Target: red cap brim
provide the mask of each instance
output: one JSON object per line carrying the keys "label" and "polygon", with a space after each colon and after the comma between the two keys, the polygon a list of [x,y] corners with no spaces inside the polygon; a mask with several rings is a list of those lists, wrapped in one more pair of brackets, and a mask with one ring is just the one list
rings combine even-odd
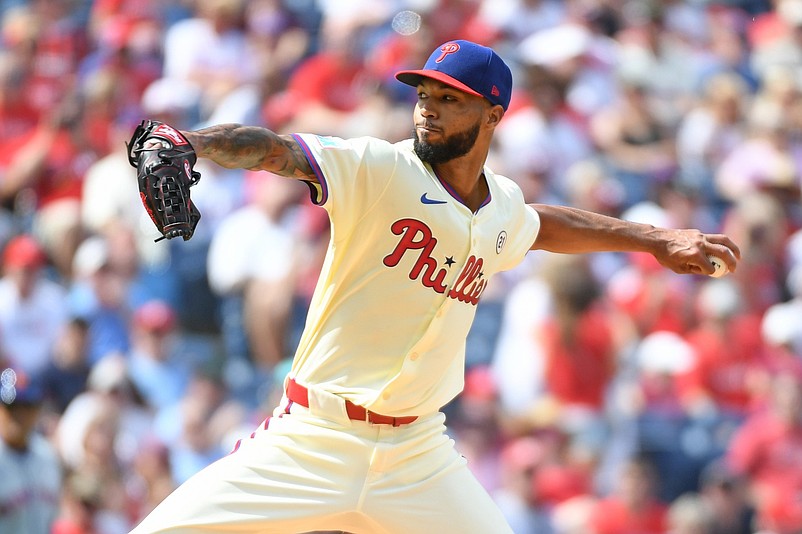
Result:
{"label": "red cap brim", "polygon": [[456,79],[447,74],[434,70],[405,70],[400,71],[395,74],[396,79],[408,85],[415,87],[420,83],[421,78],[425,77],[439,81],[449,86],[470,94],[477,96],[483,97],[485,96]]}

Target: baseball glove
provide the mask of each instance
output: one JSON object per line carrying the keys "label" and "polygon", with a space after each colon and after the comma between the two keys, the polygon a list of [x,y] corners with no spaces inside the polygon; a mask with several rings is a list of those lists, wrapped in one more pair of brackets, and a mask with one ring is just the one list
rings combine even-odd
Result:
{"label": "baseball glove", "polygon": [[200,212],[190,200],[190,188],[200,180],[200,173],[192,169],[198,157],[193,148],[185,136],[176,129],[162,122],[151,120],[144,120],[137,127],[127,145],[129,162],[137,171],[138,185],[142,202],[147,212],[162,236],[155,241],[181,236],[185,241],[190,239],[201,217]]}

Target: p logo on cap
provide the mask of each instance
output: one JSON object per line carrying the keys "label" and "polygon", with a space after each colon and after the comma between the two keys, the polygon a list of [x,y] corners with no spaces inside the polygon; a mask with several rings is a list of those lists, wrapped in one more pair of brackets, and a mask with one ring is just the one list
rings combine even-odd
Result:
{"label": "p logo on cap", "polygon": [[452,43],[447,43],[440,47],[440,51],[443,53],[435,60],[436,64],[441,62],[450,54],[456,53],[460,48],[459,44],[454,42],[450,42]]}

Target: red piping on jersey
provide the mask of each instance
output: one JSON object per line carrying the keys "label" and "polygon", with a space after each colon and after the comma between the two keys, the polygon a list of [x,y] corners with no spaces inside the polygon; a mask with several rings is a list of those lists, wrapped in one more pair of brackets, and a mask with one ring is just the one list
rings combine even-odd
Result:
{"label": "red piping on jersey", "polygon": [[290,134],[298,143],[311,167],[321,186],[321,191],[319,197],[318,196],[316,188],[311,184],[309,184],[311,201],[317,205],[323,205],[326,203],[328,196],[328,186],[323,172],[306,142],[297,134]]}

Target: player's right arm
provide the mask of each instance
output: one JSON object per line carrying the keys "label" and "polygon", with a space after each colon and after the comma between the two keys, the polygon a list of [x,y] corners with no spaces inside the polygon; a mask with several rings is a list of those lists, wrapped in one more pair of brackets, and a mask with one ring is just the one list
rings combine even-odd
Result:
{"label": "player's right arm", "polygon": [[586,253],[607,251],[616,252],[647,252],[652,254],[660,264],[679,274],[712,274],[716,269],[706,256],[713,255],[722,259],[730,271],[734,271],[741,256],[739,247],[725,234],[707,234],[695,229],[681,229],[661,228],[646,224],[642,224],[566,206],[556,206],[532,203],[540,218],[540,230],[530,250],[543,250],[559,253]]}
{"label": "player's right arm", "polygon": [[226,168],[238,168],[267,171],[283,176],[309,182],[318,182],[316,175],[297,141],[291,135],[280,135],[266,128],[236,124],[221,124],[194,131],[182,131],[194,148],[198,157],[206,158]]}

